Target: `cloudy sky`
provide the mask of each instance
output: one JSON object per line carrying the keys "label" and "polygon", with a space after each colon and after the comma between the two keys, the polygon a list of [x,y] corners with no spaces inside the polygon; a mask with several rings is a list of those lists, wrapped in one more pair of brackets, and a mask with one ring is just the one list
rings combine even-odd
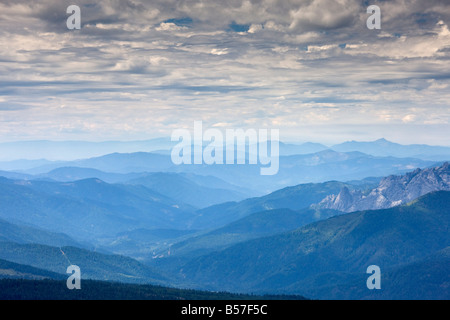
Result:
{"label": "cloudy sky", "polygon": [[[397,0],[391,1],[329,0],[108,0],[104,1],[76,0],[0,1],[0,141],[35,140],[131,140],[170,136],[172,131],[179,128],[193,129],[193,122],[202,120],[205,127],[231,128],[280,129],[281,139],[288,141],[311,141],[331,144],[351,140],[372,140],[384,137],[395,142],[449,145],[450,127],[450,0]],[[82,30],[68,30],[66,9],[73,3],[81,8]],[[381,9],[381,30],[369,30],[366,25],[368,5],[378,5]]]}

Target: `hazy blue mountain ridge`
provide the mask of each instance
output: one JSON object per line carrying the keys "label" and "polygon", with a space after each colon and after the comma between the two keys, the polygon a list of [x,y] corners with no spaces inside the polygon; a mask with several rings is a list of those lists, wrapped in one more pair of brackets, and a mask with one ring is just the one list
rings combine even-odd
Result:
{"label": "hazy blue mountain ridge", "polygon": [[351,141],[346,142],[332,146],[331,149],[341,152],[346,152],[357,151],[376,156],[384,157],[388,156],[404,158],[411,157],[426,160],[450,160],[450,147],[446,146],[432,146],[421,144],[404,145],[391,142],[385,139],[380,139],[378,140],[369,142]]}
{"label": "hazy blue mountain ridge", "polygon": [[142,186],[111,185],[97,179],[90,179],[67,183],[40,181],[17,181],[0,178],[0,218],[13,223],[21,223],[55,232],[63,232],[77,240],[91,240],[102,235],[109,235],[139,228],[165,228],[184,227],[194,218],[194,211],[192,207],[166,197]]}

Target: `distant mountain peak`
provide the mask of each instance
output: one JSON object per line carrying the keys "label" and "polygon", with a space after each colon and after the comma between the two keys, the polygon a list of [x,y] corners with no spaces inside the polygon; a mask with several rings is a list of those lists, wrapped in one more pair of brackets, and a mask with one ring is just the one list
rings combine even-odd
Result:
{"label": "distant mountain peak", "polygon": [[382,138],[377,140],[374,142],[381,144],[394,144],[394,143],[384,138]]}

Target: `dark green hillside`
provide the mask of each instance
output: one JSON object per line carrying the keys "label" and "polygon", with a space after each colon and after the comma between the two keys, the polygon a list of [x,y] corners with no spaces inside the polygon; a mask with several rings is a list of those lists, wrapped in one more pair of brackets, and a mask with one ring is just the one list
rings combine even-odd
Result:
{"label": "dark green hillside", "polygon": [[275,209],[255,213],[213,231],[178,242],[170,247],[171,256],[187,256],[191,257],[209,252],[223,249],[237,243],[257,238],[276,234],[296,229],[309,223],[328,218],[341,213],[334,210],[324,210],[306,209],[295,211],[288,209]]}
{"label": "dark green hillside", "polygon": [[0,279],[22,279],[35,280],[48,279],[61,280],[68,278],[64,275],[33,267],[26,265],[19,264],[4,260],[0,259]]}
{"label": "dark green hillside", "polygon": [[364,274],[368,266],[374,264],[385,270],[416,262],[450,245],[450,192],[435,192],[422,197],[410,204],[390,209],[358,212],[339,216],[305,226],[297,230],[279,235],[245,242],[221,251],[194,260],[183,267],[181,272],[189,279],[210,289],[220,288],[233,291],[274,291],[287,290],[301,294],[306,288],[291,288],[292,283],[302,283],[321,274],[356,273]]}
{"label": "dark green hillside", "polygon": [[300,296],[273,295],[269,296],[243,295],[224,292],[211,292],[191,290],[186,290],[148,285],[139,285],[119,283],[85,280],[81,282],[81,290],[68,290],[65,281],[45,280],[38,281],[22,280],[0,280],[0,300],[305,300],[305,298]]}
{"label": "dark green hillside", "polygon": [[381,290],[368,290],[365,285],[368,275],[364,274],[343,275],[341,274],[329,274],[328,277],[332,277],[334,281],[324,281],[325,276],[318,277],[309,283],[303,282],[292,284],[291,288],[304,288],[310,288],[304,291],[308,293],[308,297],[315,299],[359,299],[382,300],[450,300],[450,246],[419,261],[409,264],[382,271],[381,278]]}
{"label": "dark green hillside", "polygon": [[29,265],[33,267],[55,272],[61,274],[65,274],[68,266],[73,264],[80,267],[83,279],[92,279],[110,281],[116,281],[134,283],[150,283],[159,284],[166,283],[167,279],[151,268],[133,259],[118,255],[108,255],[77,248],[73,247],[65,247],[59,248],[34,244],[20,244],[9,242],[0,242],[0,259],[6,260],[20,264]]}

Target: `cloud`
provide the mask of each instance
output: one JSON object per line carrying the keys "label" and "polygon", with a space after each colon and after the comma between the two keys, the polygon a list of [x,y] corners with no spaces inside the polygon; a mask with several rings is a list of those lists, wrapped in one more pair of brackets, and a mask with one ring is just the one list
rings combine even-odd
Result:
{"label": "cloud", "polygon": [[350,26],[354,24],[358,16],[356,13],[360,11],[361,7],[356,0],[340,0],[336,1],[316,0],[305,4],[296,10],[295,9],[290,12],[292,19],[292,21],[289,27],[291,30],[310,31],[337,29]]}
{"label": "cloud", "polygon": [[211,50],[211,54],[216,55],[224,55],[228,54],[228,50],[226,49],[217,49],[215,48]]}
{"label": "cloud", "polygon": [[[72,139],[79,137],[96,139],[144,137],[151,135],[169,135],[174,126],[190,126],[194,120],[203,120],[211,125],[225,123],[236,127],[278,125],[294,137],[299,127],[327,126],[338,128],[373,124],[373,130],[380,130],[378,125],[397,124],[406,131],[413,125],[441,125],[449,121],[448,110],[450,75],[450,8],[441,1],[372,1],[382,9],[382,30],[368,30],[365,23],[368,16],[364,2],[357,0],[235,0],[213,1],[189,0],[109,0],[98,2],[80,0],[82,30],[68,31],[65,25],[69,1],[43,0],[38,2],[0,0],[0,42],[0,66],[0,118],[2,122],[1,140],[8,139],[8,131],[22,139],[62,136]],[[329,129],[330,138],[337,138],[336,130]]]}
{"label": "cloud", "polygon": [[179,26],[174,23],[167,23],[163,22],[155,29],[158,31],[177,31],[189,29],[187,27]]}
{"label": "cloud", "polygon": [[412,122],[416,119],[416,115],[412,114],[409,114],[405,116],[402,119],[402,120],[404,123],[408,123]]}
{"label": "cloud", "polygon": [[260,24],[254,24],[250,25],[250,26],[248,30],[248,33],[256,33],[262,30],[263,30],[263,26]]}

